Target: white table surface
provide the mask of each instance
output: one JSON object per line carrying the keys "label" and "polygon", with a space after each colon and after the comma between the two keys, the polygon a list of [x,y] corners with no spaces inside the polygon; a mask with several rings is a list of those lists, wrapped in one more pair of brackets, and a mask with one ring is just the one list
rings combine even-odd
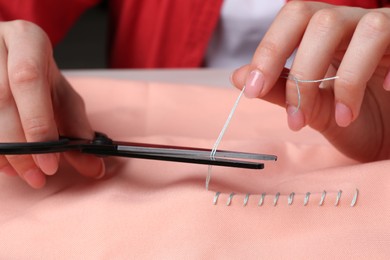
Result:
{"label": "white table surface", "polygon": [[234,69],[95,69],[93,70],[63,70],[64,75],[74,77],[81,76],[85,76],[132,80],[151,81],[155,81],[167,83],[186,84],[194,84],[215,87],[231,87],[230,79],[230,75]]}

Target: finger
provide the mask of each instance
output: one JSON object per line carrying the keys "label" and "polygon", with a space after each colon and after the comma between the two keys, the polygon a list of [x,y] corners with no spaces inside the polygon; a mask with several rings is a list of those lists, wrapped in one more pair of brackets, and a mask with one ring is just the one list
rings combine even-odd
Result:
{"label": "finger", "polygon": [[337,72],[338,78],[335,83],[335,90],[334,88],[336,106],[335,109],[335,118],[338,125],[345,127],[349,125],[352,121],[356,119],[359,114],[360,109],[365,92],[367,82],[371,77],[376,69],[382,57],[388,48],[390,41],[390,17],[383,13],[374,11],[367,14],[362,18],[358,25],[343,59]]}
{"label": "finger", "polygon": [[[0,138],[0,142],[21,142],[25,141],[24,135],[21,127],[19,115],[9,87],[7,66],[6,66],[8,57],[7,54],[6,47],[3,41],[0,41],[0,115],[0,124],[2,127]],[[17,156],[7,156],[5,161],[5,157],[1,156],[1,164],[6,168],[5,171],[13,174],[16,172],[31,186],[35,188],[39,188],[45,185],[45,179],[42,172],[37,167],[31,156]]]}
{"label": "finger", "polygon": [[98,179],[102,178],[105,174],[105,165],[103,159],[95,156],[93,155],[89,155],[81,154],[77,152],[65,152],[64,155],[67,161],[81,174],[87,177]]}
{"label": "finger", "polygon": [[251,98],[264,96],[273,86],[278,79],[287,59],[293,52],[299,44],[306,27],[311,17],[315,11],[328,5],[320,3],[307,3],[299,1],[291,1],[284,6],[259,45],[254,55],[251,68],[247,73],[246,86],[246,96]]}
{"label": "finger", "polygon": [[11,155],[7,156],[7,158],[8,162],[9,161],[13,168],[23,180],[25,180],[28,184],[30,186],[37,189],[41,188],[45,186],[46,180],[45,174],[37,167],[36,166],[30,155]]}
{"label": "finger", "polygon": [[[286,94],[285,87],[286,83],[286,79],[284,78],[279,78],[278,80],[273,87],[266,95],[262,97],[262,99],[272,103],[280,106],[285,107]],[[237,86],[237,88],[242,89],[243,83],[245,80],[246,75],[246,71],[250,65],[244,65],[233,72],[231,79],[233,85]],[[282,74],[288,74],[289,70],[285,69]]]}
{"label": "finger", "polygon": [[[4,40],[8,50],[8,71],[10,87],[16,104],[24,134],[25,139],[32,142],[41,141],[48,141],[58,139],[57,129],[53,113],[50,89],[48,81],[50,70],[48,61],[52,59],[51,54],[51,47],[46,35],[38,27],[26,22],[19,21],[14,23],[12,30],[8,27],[7,33],[8,37]],[[47,174],[53,174],[57,171],[58,165],[58,158],[55,154],[35,155],[34,156],[39,167]],[[18,133],[18,139],[21,140],[22,136]]]}
{"label": "finger", "polygon": [[17,173],[9,163],[7,159],[4,156],[0,156],[0,172],[4,173],[5,174],[10,176],[14,176],[18,175]]}
{"label": "finger", "polygon": [[[299,80],[315,80],[324,78],[330,67],[335,51],[345,39],[349,40],[356,25],[362,13],[357,9],[333,7],[322,9],[316,12],[311,19],[304,34],[293,63],[290,73],[290,75]],[[287,83],[287,89],[286,100],[289,107],[287,109],[289,116],[289,123],[291,128],[298,130],[311,122],[313,114],[318,115],[319,106],[320,102],[318,102],[320,92],[318,87],[320,82],[300,82],[290,79]],[[300,122],[293,122],[296,118]],[[316,115],[313,120],[319,119]],[[298,94],[298,86],[299,87],[300,97]],[[297,110],[299,102],[299,111]]]}
{"label": "finger", "polygon": [[[83,138],[92,139],[95,134],[89,122],[86,112],[85,105],[82,99],[74,90],[61,74],[57,77],[60,81],[55,84],[55,90],[57,102],[55,102],[55,108],[57,121],[59,122],[59,129],[61,134]],[[73,152],[71,153],[65,153],[65,157],[70,164],[81,174],[88,177],[99,178],[104,177],[105,170],[104,161],[100,158],[96,156]]]}
{"label": "finger", "polygon": [[390,91],[390,68],[386,74],[384,81],[383,86],[385,90]]}
{"label": "finger", "polygon": [[230,76],[230,82],[237,88],[241,90],[245,84],[246,79],[248,71],[250,70],[251,66],[250,64],[246,64],[234,70]]}

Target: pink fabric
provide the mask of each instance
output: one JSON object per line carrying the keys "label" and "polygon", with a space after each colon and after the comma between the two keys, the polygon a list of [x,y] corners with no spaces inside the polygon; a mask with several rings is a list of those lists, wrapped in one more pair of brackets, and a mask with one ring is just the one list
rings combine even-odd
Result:
{"label": "pink fabric", "polygon": [[[264,171],[242,170],[214,167],[209,191],[205,190],[204,183],[207,172],[207,166],[132,159],[107,159],[108,175],[99,181],[82,178],[64,163],[57,174],[49,179],[47,187],[38,191],[31,189],[17,178],[0,174],[0,259],[60,259],[197,258],[213,258],[268,259],[272,258],[305,259],[336,258],[387,259],[390,254],[390,161],[359,164],[343,156],[333,148],[317,133],[309,129],[294,134],[287,129],[284,110],[261,101],[243,99],[220,148],[232,150],[276,154],[280,159],[276,162],[266,162]],[[86,101],[87,109],[95,129],[104,132],[116,139],[207,147],[212,146],[237,95],[237,90],[113,80],[74,78],[70,80]],[[349,207],[355,190],[360,189],[356,207]],[[267,193],[263,207],[256,206],[263,191]],[[333,206],[339,189],[343,191],[339,206]],[[323,190],[328,191],[323,206],[318,206]],[[293,204],[288,206],[287,199],[290,192],[295,192]],[[236,193],[230,206],[225,205],[231,191]],[[302,205],[306,192],[312,192],[308,204]],[[216,190],[223,192],[214,206],[213,201]],[[243,207],[244,195],[251,192],[248,204]],[[277,205],[272,204],[278,191],[280,195]]]}

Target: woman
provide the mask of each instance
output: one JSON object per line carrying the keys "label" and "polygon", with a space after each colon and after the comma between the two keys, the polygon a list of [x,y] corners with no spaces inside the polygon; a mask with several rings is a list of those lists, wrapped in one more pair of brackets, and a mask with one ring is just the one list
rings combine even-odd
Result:
{"label": "woman", "polygon": [[[382,7],[385,3],[362,1],[331,1],[348,6],[339,6],[316,2],[291,1],[284,6],[259,44],[249,65],[244,66],[233,72],[232,81],[238,87],[247,86],[246,95],[251,98],[260,97],[282,106],[286,104],[290,128],[298,130],[307,125],[317,129],[344,153],[358,160],[377,160],[390,158],[390,121],[386,116],[390,111],[390,96],[386,90],[390,88],[389,66],[390,22],[390,12],[389,8],[371,9],[367,8]],[[0,23],[0,69],[0,123],[3,127],[0,136],[0,142],[56,140],[60,134],[90,138],[94,135],[88,123],[82,101],[58,70],[52,57],[51,43],[58,42],[82,11],[98,2],[94,0],[76,0],[58,3],[53,1],[10,1],[1,0],[0,13],[3,20],[25,19],[34,22],[16,21]],[[110,66],[115,67],[198,67],[204,64],[207,48],[218,22],[223,1],[155,1],[151,0],[137,1],[111,0],[109,4],[111,28],[111,55]],[[59,155],[0,156],[0,168],[5,173],[19,176],[34,188],[44,187],[45,176],[54,174],[58,167]],[[98,178],[104,175],[104,164],[101,159],[91,156],[69,153],[64,156],[81,174]],[[301,83],[301,106],[297,107],[297,96],[295,82],[291,80],[279,79],[286,61],[297,48],[297,53],[289,73],[296,79],[318,79],[329,75],[338,77],[333,84],[319,89],[317,84]],[[367,9],[353,7],[359,6]]]}

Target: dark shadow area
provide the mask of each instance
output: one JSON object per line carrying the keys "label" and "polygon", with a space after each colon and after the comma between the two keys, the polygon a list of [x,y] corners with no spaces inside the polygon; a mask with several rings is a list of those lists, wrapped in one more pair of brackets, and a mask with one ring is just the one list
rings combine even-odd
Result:
{"label": "dark shadow area", "polygon": [[85,12],[79,19],[65,37],[54,49],[54,56],[60,69],[82,69],[105,68],[107,67],[107,23],[107,6],[105,2]]}

